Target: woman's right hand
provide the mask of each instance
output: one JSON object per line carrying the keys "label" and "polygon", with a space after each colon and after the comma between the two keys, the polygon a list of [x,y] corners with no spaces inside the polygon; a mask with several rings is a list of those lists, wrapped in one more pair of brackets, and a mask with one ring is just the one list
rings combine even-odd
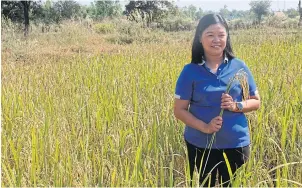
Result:
{"label": "woman's right hand", "polygon": [[218,116],[214,118],[210,121],[211,122],[207,124],[207,134],[211,134],[215,132],[217,132],[221,129],[223,120],[221,116]]}

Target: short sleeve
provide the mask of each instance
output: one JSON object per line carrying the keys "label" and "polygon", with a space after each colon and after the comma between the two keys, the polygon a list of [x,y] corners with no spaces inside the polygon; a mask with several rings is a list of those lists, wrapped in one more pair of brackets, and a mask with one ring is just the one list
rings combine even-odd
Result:
{"label": "short sleeve", "polygon": [[254,96],[258,94],[258,90],[253,76],[251,72],[247,66],[245,64],[244,66],[245,72],[247,73],[247,77],[249,86],[249,94],[250,96]]}
{"label": "short sleeve", "polygon": [[192,92],[193,81],[192,80],[190,74],[191,76],[192,72],[190,72],[189,64],[185,66],[184,67],[178,78],[176,85],[175,92],[175,98],[185,100],[191,100]]}

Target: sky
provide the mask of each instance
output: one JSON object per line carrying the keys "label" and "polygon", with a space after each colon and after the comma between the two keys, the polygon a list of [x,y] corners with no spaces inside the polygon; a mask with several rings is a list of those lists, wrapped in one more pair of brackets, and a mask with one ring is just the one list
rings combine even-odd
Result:
{"label": "sky", "polygon": [[[218,11],[226,5],[229,10],[234,10],[232,9],[241,10],[249,10],[250,8],[249,4],[251,0],[240,0],[242,1],[236,0],[198,0],[200,1],[194,0],[186,0],[188,1],[182,0],[178,0],[176,4],[182,7],[183,6],[187,6],[191,4],[197,6],[195,7],[200,7],[204,10],[207,10]],[[280,1],[274,0],[271,4],[271,8],[273,11],[286,10],[289,8],[297,8],[298,6],[298,0],[278,0]]]}
{"label": "sky", "polygon": [[[176,0],[175,4],[179,6],[180,7],[188,6],[192,4],[193,5],[197,7],[201,7],[203,10],[207,10],[218,11],[226,5],[228,10],[234,10],[232,9],[241,10],[249,10],[250,8],[249,4],[250,0]],[[286,10],[290,8],[294,8],[297,9],[299,0],[272,0],[271,7],[272,11]],[[91,4],[89,3],[94,1],[93,0],[75,0],[82,4]],[[120,0],[121,4],[124,5],[128,3],[128,1],[124,0]]]}

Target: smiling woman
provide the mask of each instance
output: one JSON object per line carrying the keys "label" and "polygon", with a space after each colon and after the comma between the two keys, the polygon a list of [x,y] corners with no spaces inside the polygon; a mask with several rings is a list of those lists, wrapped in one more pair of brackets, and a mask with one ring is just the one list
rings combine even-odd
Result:
{"label": "smiling woman", "polygon": [[[182,71],[178,79],[176,86],[174,111],[175,117],[186,124],[184,135],[185,141],[187,145],[191,179],[196,166],[200,175],[199,182],[201,186],[215,186],[216,180],[216,173],[218,173],[218,181],[220,186],[227,186],[231,185],[232,177],[236,170],[245,163],[249,156],[250,148],[250,140],[248,122],[244,113],[258,109],[260,105],[260,99],[254,79],[248,68],[242,60],[235,58],[231,45],[228,26],[224,18],[217,14],[210,14],[205,16],[200,20],[196,30],[192,48],[192,58],[191,63],[187,64]],[[243,99],[243,89],[240,84],[235,83],[228,94],[226,94],[227,86],[229,81],[239,70],[243,70],[247,74],[249,93],[249,98]],[[215,132],[216,140],[212,143],[210,140],[212,136]],[[223,115],[219,116],[221,109],[225,109]],[[213,144],[210,151],[208,148],[209,143]]]}
{"label": "smiling woman", "polygon": [[207,51],[207,55],[210,56],[215,56],[220,55],[222,54],[224,49],[226,46],[227,36],[226,29],[220,24],[214,24],[212,25],[211,25],[207,28],[205,30],[202,34],[200,42],[202,43],[205,51]]}

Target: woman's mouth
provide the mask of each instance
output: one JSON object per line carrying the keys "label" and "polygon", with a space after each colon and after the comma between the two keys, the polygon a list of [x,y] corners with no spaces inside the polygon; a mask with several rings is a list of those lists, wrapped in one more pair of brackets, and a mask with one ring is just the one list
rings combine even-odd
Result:
{"label": "woman's mouth", "polygon": [[218,45],[214,45],[210,47],[216,48],[220,48],[222,46]]}

